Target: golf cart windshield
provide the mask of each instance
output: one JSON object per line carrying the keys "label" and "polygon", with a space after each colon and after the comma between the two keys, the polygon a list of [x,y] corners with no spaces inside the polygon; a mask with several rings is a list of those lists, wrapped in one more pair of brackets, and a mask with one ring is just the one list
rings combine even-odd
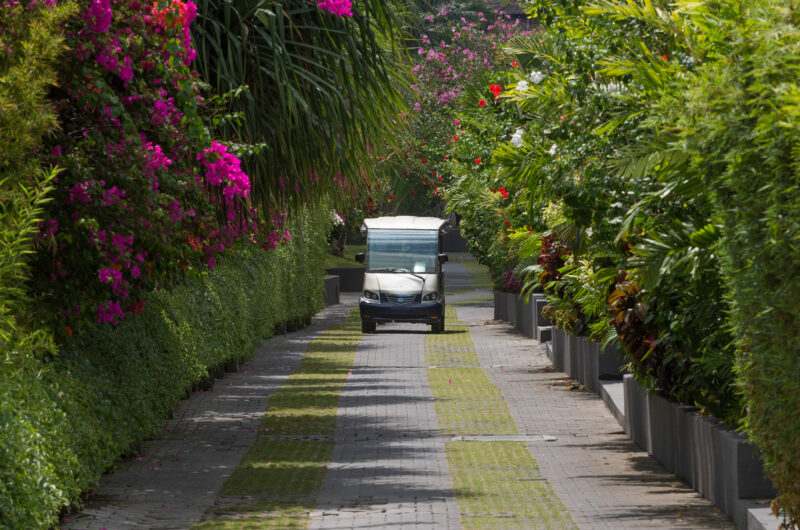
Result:
{"label": "golf cart windshield", "polygon": [[396,272],[426,274],[437,274],[438,230],[406,230],[384,229],[372,229],[368,231],[367,248],[367,272]]}

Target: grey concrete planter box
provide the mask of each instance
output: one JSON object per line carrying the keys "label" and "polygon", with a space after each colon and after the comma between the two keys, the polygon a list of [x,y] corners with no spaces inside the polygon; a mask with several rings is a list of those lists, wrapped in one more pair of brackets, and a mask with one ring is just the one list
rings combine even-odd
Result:
{"label": "grey concrete planter box", "polygon": [[493,306],[494,320],[505,320],[505,316],[504,312],[505,306],[503,302],[503,292],[493,291],[494,306]]}
{"label": "grey concrete planter box", "polygon": [[600,393],[599,368],[599,362],[601,355],[600,344],[596,342],[592,342],[586,339],[585,361],[583,365],[583,384],[591,391],[599,395]]}
{"label": "grey concrete planter box", "polygon": [[660,396],[653,394],[647,395],[648,416],[647,429],[648,451],[669,471],[675,473],[677,468],[677,452],[679,443],[677,437],[678,430],[677,426],[678,420],[677,412],[679,405]]}
{"label": "grey concrete planter box", "polygon": [[364,274],[365,270],[364,267],[356,267],[348,268],[334,268],[326,269],[326,274],[331,275],[340,276],[340,292],[359,292],[363,289]]}
{"label": "grey concrete planter box", "polygon": [[512,326],[516,327],[518,317],[517,312],[517,299],[515,294],[511,293],[504,293],[508,310],[508,316],[507,320]]}
{"label": "grey concrete planter box", "polygon": [[323,291],[323,299],[326,307],[327,306],[339,304],[340,286],[340,276],[328,276],[324,278]]}
{"label": "grey concrete planter box", "polygon": [[566,337],[566,345],[564,359],[564,372],[571,378],[577,378],[579,359],[579,340],[575,335],[567,334]]}
{"label": "grey concrete planter box", "polygon": [[618,352],[618,346],[613,344],[608,344],[603,350],[601,354],[599,354],[597,364],[597,371],[599,379],[620,379],[623,373],[621,368],[624,364]]}
{"label": "grey concrete planter box", "polygon": [[554,367],[557,371],[563,371],[564,367],[564,353],[566,338],[566,333],[559,328],[553,327],[552,346],[552,359]]}
{"label": "grey concrete planter box", "polygon": [[534,315],[536,316],[535,325],[537,327],[547,327],[553,325],[547,318],[543,316],[542,311],[545,306],[550,302],[545,295],[540,293],[536,293],[531,296],[535,305],[534,310]]}
{"label": "grey concrete planter box", "polygon": [[646,392],[635,380],[632,374],[625,374],[623,377],[624,388],[625,418],[625,432],[634,442],[650,454],[650,449],[648,445],[649,417],[649,410]]}
{"label": "grey concrete planter box", "polygon": [[518,316],[516,328],[518,330],[525,336],[530,338],[534,337],[534,299],[530,296],[527,301],[525,296],[517,299],[517,312]]}
{"label": "grey concrete planter box", "polygon": [[544,343],[545,342],[552,340],[552,326],[540,326],[536,328],[536,334],[534,338],[540,342]]}

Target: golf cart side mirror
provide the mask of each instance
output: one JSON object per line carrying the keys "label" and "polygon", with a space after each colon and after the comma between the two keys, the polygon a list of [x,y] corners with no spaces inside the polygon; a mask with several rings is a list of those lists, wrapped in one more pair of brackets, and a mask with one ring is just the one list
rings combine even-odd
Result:
{"label": "golf cart side mirror", "polygon": [[445,253],[442,253],[438,254],[438,260],[440,264],[443,264],[448,261],[448,255]]}
{"label": "golf cart side mirror", "polygon": [[364,263],[365,259],[365,254],[363,253],[357,253],[355,256],[355,260],[360,263]]}

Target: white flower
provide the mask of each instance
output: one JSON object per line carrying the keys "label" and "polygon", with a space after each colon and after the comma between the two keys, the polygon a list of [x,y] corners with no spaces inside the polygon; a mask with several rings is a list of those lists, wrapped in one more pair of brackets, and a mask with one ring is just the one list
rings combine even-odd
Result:
{"label": "white flower", "polygon": [[333,209],[330,213],[330,217],[331,221],[334,226],[340,226],[344,225],[344,220],[342,216],[337,212]]}
{"label": "white flower", "polygon": [[519,148],[524,144],[523,137],[523,130],[520,128],[518,128],[511,137],[510,142],[513,146]]}
{"label": "white flower", "polygon": [[554,143],[551,147],[548,152],[549,155],[553,156],[556,154],[557,150],[557,145]]}
{"label": "white flower", "polygon": [[537,71],[533,71],[530,75],[530,79],[532,83],[537,84],[544,80],[545,76],[542,72]]}
{"label": "white flower", "polygon": [[528,89],[528,85],[527,81],[523,80],[522,80],[517,83],[516,87],[516,91],[519,92],[523,92],[527,90]]}

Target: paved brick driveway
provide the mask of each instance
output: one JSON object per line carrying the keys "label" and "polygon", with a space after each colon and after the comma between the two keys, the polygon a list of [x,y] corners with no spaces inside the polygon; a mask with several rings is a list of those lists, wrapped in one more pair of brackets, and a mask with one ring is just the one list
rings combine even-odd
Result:
{"label": "paved brick driveway", "polygon": [[[492,309],[488,302],[468,302],[490,292],[471,289],[471,277],[460,262],[447,263],[447,289],[460,291],[447,302],[468,301],[457,309],[459,319],[467,324],[481,367],[505,398],[519,433],[555,436],[554,442],[532,441],[526,444],[540,469],[580,528],[733,528],[728,518],[666,471],[625,437],[616,421],[596,396],[567,390],[563,383],[564,374],[550,372],[542,344],[515,334],[509,326],[491,321]],[[341,394],[333,457],[309,523],[311,528],[461,528],[461,519],[445,457],[445,444],[452,439],[439,433],[433,396],[427,379],[424,349],[424,326],[389,323],[359,342],[354,366]],[[221,487],[249,445],[256,440],[258,423],[268,397],[299,364],[307,343],[333,323],[340,323],[356,302],[355,295],[343,295],[343,304],[325,309],[306,330],[268,340],[241,371],[216,382],[211,392],[196,393],[176,406],[174,418],[165,422],[161,436],[142,445],[142,458],[126,461],[103,479],[83,512],[61,526],[67,528],[189,528],[215,503]]]}

